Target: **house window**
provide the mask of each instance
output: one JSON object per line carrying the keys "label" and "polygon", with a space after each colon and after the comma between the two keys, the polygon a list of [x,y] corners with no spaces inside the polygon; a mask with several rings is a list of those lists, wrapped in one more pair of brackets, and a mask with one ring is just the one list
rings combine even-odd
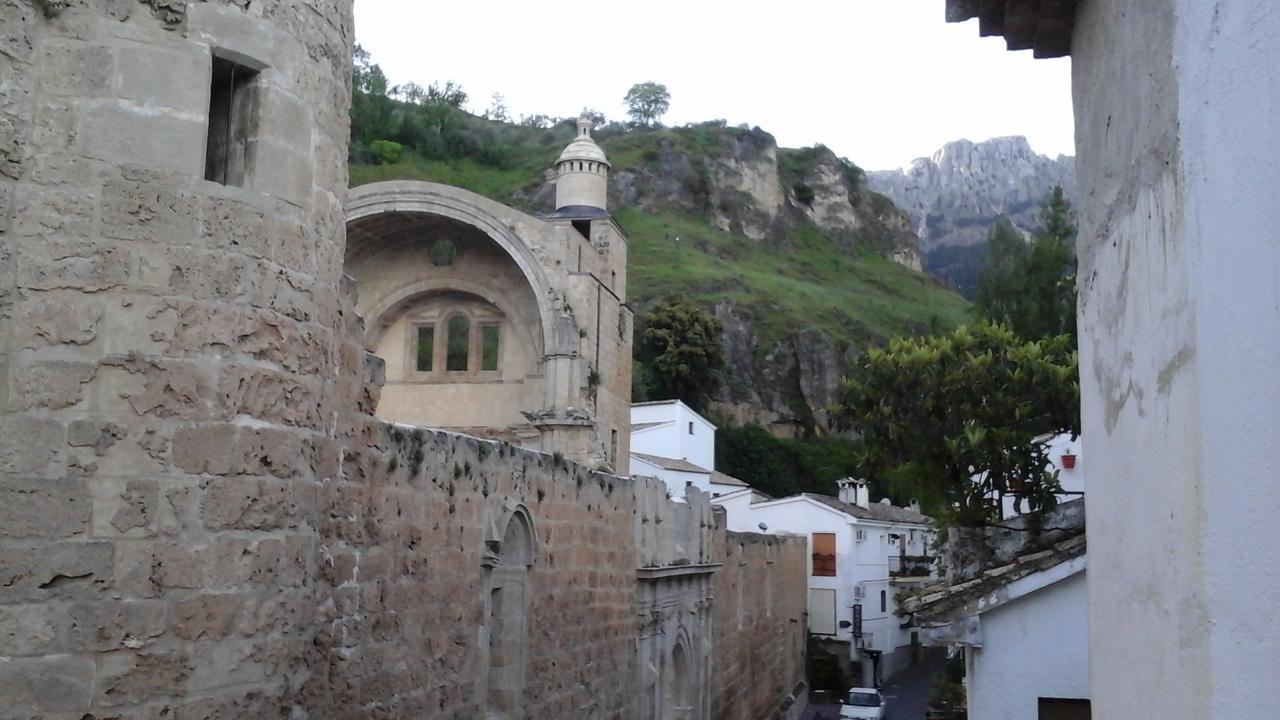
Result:
{"label": "house window", "polygon": [[481,329],[481,371],[494,371],[498,370],[499,352],[499,326],[495,324],[482,324]]}
{"label": "house window", "polygon": [[435,329],[433,325],[421,325],[416,327],[416,361],[415,365],[418,372],[432,372],[433,366]]}
{"label": "house window", "polygon": [[694,426],[694,422],[689,420],[688,425],[688,434],[692,435],[695,434]]}
{"label": "house window", "polygon": [[1091,720],[1091,711],[1090,700],[1086,699],[1042,698],[1038,699],[1038,720]]}
{"label": "house window", "polygon": [[468,367],[468,353],[470,341],[470,321],[465,315],[457,314],[448,319],[447,330],[447,348],[446,371],[466,371]]}
{"label": "house window", "polygon": [[885,613],[887,610],[887,592],[884,590],[880,590],[880,612]]}
{"label": "house window", "polygon": [[257,130],[257,95],[255,83],[257,71],[226,59],[215,56],[212,60],[208,125],[206,142],[205,179],[226,185],[243,186],[251,165],[251,142]]}
{"label": "house window", "polygon": [[616,470],[617,464],[619,434],[617,429],[612,429],[610,435],[610,461]]}
{"label": "house window", "polygon": [[836,577],[836,541],[834,533],[812,533],[812,576]]}

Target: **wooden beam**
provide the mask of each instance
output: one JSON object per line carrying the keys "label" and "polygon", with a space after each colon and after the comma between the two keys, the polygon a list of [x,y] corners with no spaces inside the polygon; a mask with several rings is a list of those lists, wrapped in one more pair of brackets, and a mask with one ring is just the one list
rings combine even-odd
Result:
{"label": "wooden beam", "polygon": [[1006,0],[982,0],[981,9],[979,16],[980,26],[979,24],[980,36],[986,37],[1003,35],[1004,29]]}
{"label": "wooden beam", "polygon": [[1038,23],[1041,16],[1040,0],[1007,0],[1005,12],[1004,33],[1009,50],[1021,50],[1032,49],[1035,45]]}
{"label": "wooden beam", "polygon": [[946,7],[946,21],[952,23],[959,22],[963,22],[978,16],[980,11],[981,0],[947,0]]}
{"label": "wooden beam", "polygon": [[1034,54],[1035,58],[1054,58],[1070,55],[1074,28],[1074,14],[1058,17],[1042,17],[1039,21],[1035,37]]}

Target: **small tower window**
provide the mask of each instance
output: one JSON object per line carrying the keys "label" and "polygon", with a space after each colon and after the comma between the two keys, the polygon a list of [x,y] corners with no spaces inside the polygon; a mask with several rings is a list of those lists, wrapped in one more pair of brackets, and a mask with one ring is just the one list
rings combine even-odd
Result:
{"label": "small tower window", "polygon": [[226,185],[243,186],[252,165],[252,141],[257,131],[257,95],[255,81],[258,75],[257,71],[229,60],[215,56],[212,60],[209,115],[206,148],[205,179]]}
{"label": "small tower window", "polygon": [[470,321],[465,315],[457,314],[449,319],[447,327],[447,348],[446,371],[466,371],[468,367],[468,353],[470,341]]}
{"label": "small tower window", "polygon": [[481,371],[494,371],[498,370],[500,342],[499,325],[495,324],[483,324],[481,328]]}
{"label": "small tower window", "polygon": [[420,372],[430,372],[433,368],[434,344],[435,329],[433,325],[423,325],[417,327],[416,338],[416,370]]}

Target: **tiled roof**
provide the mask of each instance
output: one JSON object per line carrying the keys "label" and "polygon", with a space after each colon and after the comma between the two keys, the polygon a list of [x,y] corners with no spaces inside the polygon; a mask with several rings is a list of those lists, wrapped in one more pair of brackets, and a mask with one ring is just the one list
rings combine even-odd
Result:
{"label": "tiled roof", "polygon": [[1078,0],[946,0],[946,18],[948,22],[962,22],[975,17],[979,19],[979,35],[984,36],[1004,36],[1009,50],[1033,49],[1036,58],[1052,58],[1070,54]]}
{"label": "tiled roof", "polygon": [[907,508],[881,503],[871,503],[865,508],[861,506],[841,501],[835,497],[813,493],[803,493],[804,497],[817,501],[837,510],[858,518],[893,523],[932,524],[933,520],[929,517],[917,511]]}
{"label": "tiled roof", "polygon": [[749,487],[748,483],[736,478],[718,471],[712,471],[711,482],[715,484],[728,485],[744,487]]}
{"label": "tiled roof", "polygon": [[670,458],[642,453],[634,452],[631,455],[643,461],[661,468],[668,470],[684,472],[711,473],[711,471],[701,467],[686,460]]}

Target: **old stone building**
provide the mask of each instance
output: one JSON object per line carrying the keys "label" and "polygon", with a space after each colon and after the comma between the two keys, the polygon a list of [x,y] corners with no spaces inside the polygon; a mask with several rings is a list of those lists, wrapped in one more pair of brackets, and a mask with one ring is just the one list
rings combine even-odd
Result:
{"label": "old stone building", "polygon": [[[626,718],[756,718],[776,713],[802,685],[804,598],[791,575],[806,567],[803,540],[731,535],[701,496],[668,502],[661,481],[620,477],[515,445],[378,419],[385,368],[410,358],[374,356],[343,262],[375,257],[401,220],[456,243],[452,267],[492,259],[489,270],[451,286],[422,284],[391,303],[409,302],[389,324],[467,319],[465,386],[522,367],[535,432],[588,435],[595,454],[605,441],[573,423],[624,423],[604,409],[626,385],[625,338],[596,358],[593,340],[620,311],[624,280],[603,277],[623,251],[608,218],[567,203],[533,235],[509,228],[513,215],[455,191],[412,189],[401,210],[370,195],[347,204],[346,156],[352,27],[350,0],[180,3],[166,0],[2,0],[0,4],[0,687],[0,718]],[[532,303],[510,301],[483,281],[515,269],[533,291]],[[498,325],[499,370],[485,370],[486,323]],[[361,228],[360,207],[379,220],[346,250],[347,222]],[[511,430],[508,419],[479,415],[458,425]],[[583,176],[561,185],[567,198],[593,190],[595,178]],[[602,375],[594,407],[581,401],[593,369]],[[613,281],[618,301],[586,302]],[[447,334],[432,362],[449,363]],[[747,682],[733,668],[772,675]],[[484,212],[459,218],[467,202]],[[536,323],[514,321],[536,307]]]}
{"label": "old stone building", "polygon": [[626,302],[627,239],[606,212],[607,157],[590,136],[590,121],[584,116],[578,120],[578,134],[556,161],[556,211],[538,219],[462,189],[428,182],[381,182],[355,188],[349,196],[346,270],[360,285],[358,310],[367,322],[367,343],[386,361],[387,385],[377,415],[392,420],[495,437],[625,474],[628,463],[632,317]]}

